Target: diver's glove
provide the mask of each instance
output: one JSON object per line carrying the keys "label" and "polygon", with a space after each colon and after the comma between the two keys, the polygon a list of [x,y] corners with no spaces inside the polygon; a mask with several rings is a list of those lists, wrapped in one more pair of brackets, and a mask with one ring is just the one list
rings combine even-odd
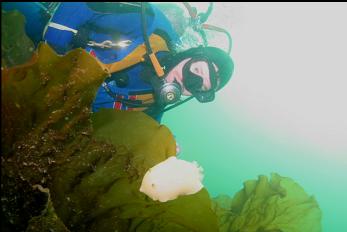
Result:
{"label": "diver's glove", "polygon": [[89,35],[90,31],[87,28],[81,27],[78,31],[74,36],[72,42],[73,49],[74,48],[86,48],[89,41]]}

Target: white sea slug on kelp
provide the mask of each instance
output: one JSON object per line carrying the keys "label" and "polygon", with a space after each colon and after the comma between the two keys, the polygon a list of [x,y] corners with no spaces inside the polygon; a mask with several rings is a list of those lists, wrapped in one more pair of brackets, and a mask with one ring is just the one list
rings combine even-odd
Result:
{"label": "white sea slug on kelp", "polygon": [[160,163],[159,163],[148,170],[143,179],[140,189],[140,191],[144,193],[148,196],[153,200],[159,200],[160,202],[164,202],[176,199],[178,196],[194,194],[201,190],[203,186],[201,182],[203,178],[202,168],[194,161],[190,162],[178,159],[174,156],[172,156]]}

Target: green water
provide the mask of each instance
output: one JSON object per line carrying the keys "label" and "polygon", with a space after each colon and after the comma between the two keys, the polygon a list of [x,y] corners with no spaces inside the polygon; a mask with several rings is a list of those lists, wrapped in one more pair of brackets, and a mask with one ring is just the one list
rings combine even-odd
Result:
{"label": "green water", "polygon": [[[173,111],[167,113],[164,117],[163,123],[170,127],[181,147],[180,158],[188,160],[196,160],[204,169],[205,176],[204,183],[211,195],[226,194],[232,195],[242,188],[243,181],[250,179],[256,179],[259,174],[269,175],[273,171],[281,175],[291,177],[301,185],[309,195],[315,195],[323,214],[323,231],[347,231],[347,225],[344,218],[347,213],[346,156],[339,160],[330,159],[343,154],[325,152],[306,145],[288,136],[274,133],[258,126],[251,120],[246,118],[234,109],[232,104],[227,105],[227,109],[223,109],[221,103],[211,103],[207,105],[203,105],[196,102],[191,102]],[[222,101],[227,99],[218,99]]]}

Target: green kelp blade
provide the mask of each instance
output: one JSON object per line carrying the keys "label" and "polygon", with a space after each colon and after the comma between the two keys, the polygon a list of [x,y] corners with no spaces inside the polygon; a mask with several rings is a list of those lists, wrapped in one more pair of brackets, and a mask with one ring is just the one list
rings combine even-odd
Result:
{"label": "green kelp blade", "polygon": [[1,82],[1,122],[2,166],[1,179],[3,187],[1,202],[5,210],[4,217],[12,226],[22,231],[31,216],[37,212],[36,206],[33,202],[31,186],[37,184],[51,187],[53,170],[66,162],[70,157],[90,143],[91,125],[90,121],[91,105],[95,97],[97,90],[107,74],[93,57],[81,49],[73,50],[65,56],[59,56],[46,44],[41,44],[30,62],[10,68],[3,67]]}
{"label": "green kelp blade", "polygon": [[300,232],[304,231],[311,232],[321,232],[321,211],[315,199],[307,194],[302,187],[290,178],[280,176],[280,175],[273,173],[269,181],[266,176],[260,175],[258,180],[249,180],[244,183],[244,188],[237,193],[233,198],[228,199],[224,196],[215,199],[214,204],[214,208],[220,219],[220,223],[221,231],[246,231],[253,232],[266,231]]}
{"label": "green kelp blade", "polygon": [[11,67],[22,64],[30,60],[30,59],[34,53],[35,47],[33,43],[30,39],[25,32],[25,17],[18,11],[12,11],[6,12],[2,10],[1,13],[1,60],[1,67]]}
{"label": "green kelp blade", "polygon": [[[141,112],[116,111],[111,109],[104,109],[92,115],[93,132],[92,137],[95,142],[76,154],[60,168],[54,171],[52,189],[54,193],[55,206],[59,216],[74,231],[108,231],[112,228],[123,231],[218,231],[217,219],[211,207],[211,201],[205,189],[193,195],[183,196],[171,201],[163,203],[154,201],[139,191],[143,176],[149,168],[175,154],[176,148],[174,137],[168,128],[159,124],[152,118]],[[114,150],[108,150],[106,144],[112,145]],[[102,146],[95,146],[97,142]]]}
{"label": "green kelp blade", "polygon": [[97,138],[107,141],[117,146],[124,146],[131,152],[134,154],[133,161],[133,165],[139,170],[141,170],[141,175],[144,175],[147,170],[157,164],[165,160],[170,156],[176,155],[176,145],[174,137],[170,130],[165,125],[160,125],[153,119],[142,112],[136,111],[115,111],[111,109],[103,109],[99,112],[93,114],[92,118],[94,131],[93,135]]}
{"label": "green kelp blade", "polygon": [[[174,137],[170,130],[165,125],[160,125],[153,119],[142,112],[130,111],[115,111],[106,109],[92,115],[93,122],[94,134],[95,138],[102,139],[111,143],[118,147],[122,147],[130,152],[131,156],[127,165],[129,170],[127,178],[118,181],[99,201],[100,205],[117,207],[121,207],[122,211],[120,215],[123,218],[131,219],[132,225],[130,230],[145,231],[149,228],[155,229],[163,228],[167,231],[209,231],[214,231],[218,230],[217,223],[217,219],[211,207],[211,202],[207,191],[203,190],[196,194],[189,196],[182,196],[175,200],[164,203],[153,201],[139,191],[142,179],[147,170],[162,161],[175,154],[176,150],[176,145]],[[136,173],[135,178],[128,175],[131,173]],[[139,225],[136,222],[142,221]]]}
{"label": "green kelp blade", "polygon": [[45,188],[44,188],[40,185],[35,185],[34,188],[39,189],[37,190],[47,195],[47,202],[45,207],[42,211],[40,215],[31,218],[28,224],[27,228],[25,232],[36,232],[45,231],[66,232],[70,232],[56,214],[51,199],[49,191],[49,189]]}
{"label": "green kelp blade", "polygon": [[70,52],[64,56],[59,56],[45,43],[39,45],[38,51],[34,58],[31,62],[24,65],[2,70],[1,102],[2,104],[2,143],[5,153],[13,143],[21,138],[34,128],[35,130],[58,129],[61,133],[64,136],[73,132],[72,128],[77,125],[80,126],[79,122],[84,118],[89,118],[91,104],[95,97],[97,90],[107,75],[94,58],[82,49],[77,49]]}

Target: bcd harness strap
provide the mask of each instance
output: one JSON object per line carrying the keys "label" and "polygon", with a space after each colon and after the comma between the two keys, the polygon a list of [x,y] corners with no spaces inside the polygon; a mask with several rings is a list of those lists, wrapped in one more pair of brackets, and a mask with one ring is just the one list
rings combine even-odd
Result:
{"label": "bcd harness strap", "polygon": [[[109,64],[105,64],[98,60],[99,63],[111,73],[117,72],[141,62],[145,62],[145,56],[147,53],[146,48],[144,44],[141,44],[133,50],[133,51],[120,61]],[[149,38],[149,39],[154,54],[155,53],[162,51],[168,52],[170,50],[169,49],[166,42],[161,36],[154,34],[152,34]]]}

